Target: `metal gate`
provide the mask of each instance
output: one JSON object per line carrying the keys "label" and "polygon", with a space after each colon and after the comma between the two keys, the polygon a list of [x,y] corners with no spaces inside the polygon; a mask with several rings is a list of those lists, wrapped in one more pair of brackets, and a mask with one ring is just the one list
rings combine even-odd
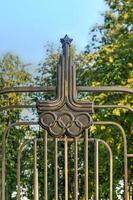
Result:
{"label": "metal gate", "polygon": [[[35,126],[39,126],[42,132],[44,133],[43,136],[27,139],[19,146],[17,154],[16,175],[17,180],[16,187],[16,199],[27,199],[24,193],[28,192],[21,186],[21,174],[22,170],[21,165],[23,152],[30,144],[33,157],[33,185],[31,193],[34,200],[44,199],[45,200],[51,199],[58,200],[65,200],[72,199],[77,200],[100,199],[111,200],[115,199],[113,195],[116,189],[114,186],[115,179],[113,171],[114,167],[113,165],[114,157],[112,147],[108,143],[101,138],[91,136],[91,130],[93,126],[97,127],[104,126],[105,132],[107,127],[115,127],[120,135],[123,152],[122,156],[123,160],[122,164],[123,168],[122,173],[121,182],[123,189],[123,200],[129,200],[133,198],[130,190],[128,176],[128,158],[133,159],[133,154],[128,153],[128,148],[126,134],[121,124],[113,121],[95,121],[93,118],[94,112],[97,113],[104,109],[113,109],[115,108],[128,110],[129,112],[133,112],[133,109],[127,105],[95,105],[93,102],[77,100],[77,92],[90,92],[91,94],[112,92],[113,93],[133,94],[133,90],[125,87],[118,87],[114,86],[102,87],[76,86],[76,75],[70,52],[71,44],[72,41],[67,35],[61,40],[63,51],[59,61],[57,76],[57,86],[39,87],[29,87],[7,88],[1,90],[0,95],[11,93],[51,92],[56,91],[56,99],[52,101],[39,101],[32,105],[9,105],[0,108],[1,113],[10,109],[29,108],[36,108],[38,113],[38,121],[26,121],[16,122],[9,125],[2,134],[1,151],[0,192],[1,200],[7,200],[6,193],[6,176],[8,172],[6,169],[7,164],[6,159],[6,144],[8,141],[8,137],[13,127]],[[44,155],[38,160],[38,150],[41,146]],[[43,182],[41,187],[39,181],[40,183],[39,173],[43,174]],[[40,172],[38,168],[40,162],[43,162],[43,170]],[[106,163],[101,164],[102,156],[106,156]],[[107,193],[104,197],[102,194],[105,188]],[[41,189],[43,187],[43,193],[40,197]],[[102,151],[104,155],[100,154],[100,147]],[[25,176],[28,177],[28,175],[25,170]],[[106,170],[103,170],[105,165]],[[53,194],[50,197],[49,193]]]}

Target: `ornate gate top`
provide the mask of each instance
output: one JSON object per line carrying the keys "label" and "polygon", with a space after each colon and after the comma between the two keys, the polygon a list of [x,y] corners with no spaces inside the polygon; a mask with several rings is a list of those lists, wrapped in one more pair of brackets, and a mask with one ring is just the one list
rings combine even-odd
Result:
{"label": "ornate gate top", "polygon": [[89,128],[92,124],[92,119],[90,115],[91,114],[93,113],[93,103],[91,102],[79,101],[76,99],[76,78],[75,69],[72,60],[70,51],[72,39],[70,39],[67,35],[62,39],[60,40],[62,44],[63,52],[64,53],[60,56],[60,60],[58,65],[57,80],[57,84],[56,88],[57,92],[57,96],[56,100],[47,102],[45,101],[38,101],[37,104],[37,109],[40,116],[39,117],[39,122],[41,126],[45,129],[51,134],[57,137],[63,136],[65,134],[69,135],[72,137],[78,136],[84,129]]}

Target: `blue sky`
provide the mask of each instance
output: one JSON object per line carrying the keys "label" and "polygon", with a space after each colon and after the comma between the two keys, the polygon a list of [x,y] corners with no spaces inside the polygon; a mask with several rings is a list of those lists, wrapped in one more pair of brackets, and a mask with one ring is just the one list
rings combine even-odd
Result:
{"label": "blue sky", "polygon": [[36,65],[42,58],[44,54],[44,46],[48,41],[56,43],[54,44],[59,44],[59,39],[67,33],[71,37],[74,39],[74,42],[79,50],[83,49],[87,42],[89,38],[88,34],[91,27],[97,23],[101,22],[103,18],[99,15],[105,10],[105,5],[104,0],[3,0],[0,4],[0,56],[7,52],[11,52],[16,54],[21,57],[24,62],[31,62]]}

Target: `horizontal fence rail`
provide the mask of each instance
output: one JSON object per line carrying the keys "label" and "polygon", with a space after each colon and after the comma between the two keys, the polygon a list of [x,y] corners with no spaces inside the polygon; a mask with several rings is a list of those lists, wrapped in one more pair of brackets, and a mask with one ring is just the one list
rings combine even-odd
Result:
{"label": "horizontal fence rail", "polygon": [[[128,158],[132,158],[133,156],[130,152],[130,154],[127,153],[127,142],[125,142],[126,141],[126,137],[124,131],[120,125],[114,122],[105,122],[102,124],[106,123],[104,124],[109,124],[113,123],[113,125],[114,125],[121,129],[123,135],[124,141],[124,162],[125,176],[124,175],[125,179],[125,184],[124,182],[125,187],[124,192],[125,190],[125,197],[126,195],[125,199],[128,199],[128,167],[127,160]],[[95,105],[99,110],[101,107],[101,110],[104,106],[104,105]],[[109,109],[110,108],[118,107],[117,106],[118,105],[114,106],[116,105],[110,105]],[[3,190],[2,188],[3,191],[2,196],[4,196],[5,192],[4,191],[4,186],[2,186]],[[4,177],[4,175],[1,177],[3,177],[2,181],[2,185],[5,185],[3,184],[4,180],[5,175]],[[132,109],[131,108],[129,109],[128,107],[124,107],[126,109],[130,110],[132,113]],[[3,175],[4,173],[4,169],[5,171],[4,167],[2,167],[3,171],[2,169],[2,173]],[[25,123],[25,125],[29,123],[25,122],[22,122],[23,126]],[[10,105],[8,108],[3,108],[4,110],[9,109],[10,109]],[[101,123],[99,122],[94,122],[94,124],[98,124],[97,125]],[[123,110],[123,106],[119,106],[119,108],[122,108]],[[35,124],[33,123],[35,125],[39,124],[37,123],[39,122],[35,122]],[[5,197],[1,197],[3,198],[2,200],[4,200],[4,198]],[[17,106],[16,107],[14,106],[13,108],[16,108]],[[24,105],[21,107],[25,107]],[[29,105],[26,107],[30,107]],[[35,106],[31,106],[32,108]],[[3,157],[4,159],[4,155],[3,153]],[[15,123],[16,125],[17,125],[17,123]],[[3,164],[1,165],[4,166]],[[57,188],[57,183],[56,186]],[[76,192],[75,195],[77,194]],[[105,108],[106,106],[105,104]],[[18,126],[19,124],[18,122]],[[3,161],[1,162],[3,163]],[[56,191],[58,191],[57,189]],[[4,138],[4,135],[3,136]],[[57,197],[56,198],[57,200]]]}
{"label": "horizontal fence rail", "polygon": [[[112,200],[113,198],[113,161],[112,152],[108,144],[104,141],[99,139],[89,138],[88,137],[87,131],[86,129],[85,140],[86,143],[90,142],[95,144],[95,151],[96,155],[95,160],[95,188],[95,199],[98,200],[99,198],[99,174],[98,170],[99,168],[99,164],[98,159],[99,161],[99,156],[98,145],[103,144],[108,152],[109,154],[109,161],[110,165],[109,176],[110,182],[109,180],[110,187],[109,185],[110,189],[109,199]],[[21,155],[25,148],[29,143],[33,142],[34,156],[34,199],[36,200],[40,199],[38,197],[39,190],[38,189],[38,179],[37,158],[37,142],[43,142],[43,138],[39,138],[41,139],[33,139],[27,140],[22,144],[20,146],[18,152],[17,176],[17,199],[20,200],[21,198],[21,186],[20,182],[21,178],[20,179],[21,173]],[[74,142],[76,150],[74,156],[76,160],[76,161],[73,162],[77,164],[74,164],[74,179],[78,180],[78,143],[81,139],[83,141],[84,139],[77,138],[77,139],[68,139],[68,137],[66,142],[66,138],[57,138],[59,139],[55,139],[55,146],[56,150],[55,155],[56,164],[57,164],[58,160],[58,153],[59,153],[57,149],[58,145],[56,140],[58,140],[58,143],[64,141],[65,149],[65,153],[64,157],[65,161],[65,199],[68,200],[68,196],[69,192],[68,187],[68,169],[67,165],[68,165],[67,148],[68,143],[72,141]],[[88,158],[88,145],[84,148],[86,148],[84,156],[85,160],[85,164],[84,168],[85,172],[85,180],[86,186],[87,186],[88,182],[88,172],[87,172],[89,168],[88,161],[87,156]],[[55,165],[55,175],[54,182],[56,182],[55,187],[54,193],[55,199],[59,199],[58,192],[58,166],[59,165]],[[46,200],[47,198],[48,191],[48,187],[46,187],[47,181],[47,174],[45,170],[44,173],[44,188],[45,186],[44,195],[44,199]],[[74,199],[78,199],[78,194],[79,196],[78,189],[78,181],[74,181]],[[88,187],[87,187],[85,187],[85,199],[88,200]],[[45,142],[44,148],[46,151],[46,147],[47,145],[45,140]],[[75,145],[75,140],[76,140],[76,144]],[[48,137],[47,140],[49,141]],[[67,183],[67,188],[66,186]]]}
{"label": "horizontal fence rail", "polygon": [[[37,126],[41,131],[42,135],[37,134],[38,130],[35,131],[35,136],[31,138],[22,141],[19,145],[17,152],[16,195],[17,200],[23,200],[23,195],[22,176],[22,172],[27,172],[22,167],[24,153],[29,150],[31,144],[31,161],[33,165],[32,171],[30,175],[32,179],[31,194],[34,200],[42,199],[47,200],[51,199],[58,200],[69,200],[67,199],[81,200],[81,198],[85,200],[92,199],[99,200],[103,199],[102,194],[102,184],[100,179],[101,175],[101,167],[104,168],[103,163],[101,163],[102,156],[107,154],[107,161],[106,166],[108,170],[102,175],[108,180],[106,184],[108,196],[106,199],[113,200],[114,196],[114,167],[113,162],[116,159],[113,153],[114,146],[101,138],[101,134],[96,137],[92,138],[91,133],[91,128],[104,125],[105,127],[110,126],[119,129],[115,131],[116,135],[121,137],[120,145],[122,146],[122,160],[123,172],[121,179],[123,186],[124,200],[130,200],[129,193],[129,178],[128,159],[133,159],[133,153],[128,153],[127,133],[122,126],[122,122],[104,121],[94,121],[95,113],[102,111],[105,109],[123,109],[133,114],[133,108],[128,105],[116,105],[112,103],[109,105],[98,105],[92,102],[77,99],[78,93],[82,94],[83,92],[92,95],[99,94],[99,93],[127,95],[131,96],[133,93],[133,89],[131,88],[119,86],[100,86],[96,87],[84,86],[76,86],[76,70],[71,57],[71,44],[72,40],[67,35],[61,39],[62,51],[57,68],[57,82],[56,86],[52,86],[36,87],[32,86],[24,87],[4,88],[0,90],[0,96],[5,97],[8,101],[8,94],[13,93],[17,94],[36,93],[41,96],[39,93],[55,95],[55,99],[46,101],[42,100],[34,101],[30,104],[27,103],[15,105],[0,105],[0,113],[2,114],[8,115],[8,110],[13,111],[18,108],[20,112],[24,109],[30,109],[35,111],[38,116],[36,117],[37,121],[23,121],[7,124],[7,122],[3,123],[6,128],[1,135],[0,152],[0,160],[1,164],[0,173],[0,199],[4,200],[8,200],[6,196],[7,182],[6,178],[8,174],[7,166],[8,156],[7,152],[8,138],[10,136],[12,127]],[[105,134],[108,139],[111,133],[110,134],[105,130]],[[43,187],[40,182],[40,176],[42,177]],[[50,173],[53,178],[50,180]],[[30,128],[31,132],[34,129]],[[41,165],[43,161],[43,167]]]}
{"label": "horizontal fence rail", "polygon": [[[78,154],[77,149],[78,141],[84,141],[85,143],[85,191],[86,200],[88,197],[88,179],[88,141],[96,141],[93,139],[88,139],[88,130],[86,130],[85,135],[85,139],[81,138],[76,139],[78,138],[73,139],[69,138],[55,138],[55,197],[57,200],[58,192],[58,178],[57,180],[58,174],[58,149],[58,145],[59,141],[64,141],[65,143],[65,162],[66,176],[65,174],[66,180],[66,186],[68,183],[68,177],[67,172],[68,168],[67,153],[67,148],[68,142],[73,141],[75,144],[75,159],[74,163],[75,169],[75,176],[74,174],[75,180],[77,180],[78,180],[78,172],[77,167],[78,163],[78,157],[77,159]],[[38,125],[38,122],[17,122],[13,124],[10,124],[8,128],[5,131],[3,135],[3,140],[2,145],[3,143],[3,147],[2,172],[2,181],[3,179],[2,186],[2,200],[5,200],[5,158],[6,160],[5,153],[5,142],[7,142],[7,138],[10,132],[10,129],[15,126],[28,125]],[[128,154],[127,151],[127,144],[126,137],[125,133],[123,129],[118,123],[114,122],[94,122],[94,125],[112,125],[117,127],[121,132],[124,144],[124,165],[125,173],[124,171],[125,177],[125,191],[129,190],[128,189],[128,173],[127,162],[127,158],[131,156],[132,158],[132,154]],[[44,153],[45,151],[44,158],[45,163],[44,166],[44,171],[45,177],[44,181],[45,197],[44,199],[47,199],[47,153],[47,141],[53,141],[53,139],[47,138],[47,134],[45,134],[44,140],[40,139],[42,140],[40,141],[44,141],[44,149],[45,147]],[[77,197],[78,191],[78,182],[76,181],[75,183],[75,198],[79,198]],[[98,183],[98,178],[96,178],[96,195],[98,200],[98,191],[97,189],[99,184]],[[95,154],[97,157],[95,161],[95,166],[97,166],[98,160],[98,147]],[[66,199],[68,199],[68,187],[69,186],[65,187],[66,191]],[[98,144],[102,140],[97,139]],[[129,194],[125,192],[125,199],[127,198],[126,195]],[[98,168],[96,168],[96,172],[98,173]],[[111,173],[112,173],[111,167],[110,169]],[[111,162],[110,160],[110,165],[112,165]],[[18,194],[18,198],[19,200],[19,196]],[[27,140],[26,143],[27,145]],[[112,191],[111,189],[110,192]]]}
{"label": "horizontal fence rail", "polygon": [[[133,94],[133,89],[131,88],[124,87],[118,86],[101,86],[97,87],[83,86],[77,86],[77,91],[82,92],[91,92],[95,93],[104,92],[113,92],[124,93]],[[54,86],[46,86],[44,87],[19,87],[9,88],[5,88],[0,90],[0,95],[11,93],[25,93],[29,92],[27,93],[36,92],[54,92],[56,91],[56,87]]]}

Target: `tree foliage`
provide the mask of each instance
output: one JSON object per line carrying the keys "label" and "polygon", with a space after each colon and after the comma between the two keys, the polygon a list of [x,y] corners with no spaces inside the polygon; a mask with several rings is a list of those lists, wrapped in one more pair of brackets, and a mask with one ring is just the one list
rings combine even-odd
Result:
{"label": "tree foliage", "polygon": [[[104,23],[101,25],[97,25],[92,29],[90,34],[91,38],[84,52],[80,53],[74,52],[74,59],[77,71],[77,85],[102,86],[120,86],[133,87],[133,56],[132,58],[133,50],[133,27],[132,23],[133,19],[133,5],[131,1],[111,0],[112,1],[105,1],[108,6],[108,10],[103,14],[104,19]],[[111,147],[113,151],[114,157],[114,187],[116,192],[114,194],[114,199],[120,198],[119,195],[123,198],[123,187],[120,183],[123,178],[124,169],[123,168],[123,140],[120,132],[117,127],[108,126],[102,125],[104,126],[93,126],[91,129],[91,137],[101,138],[107,142]],[[132,141],[133,136],[132,123],[132,114],[129,110],[114,108],[116,109],[103,109],[100,111],[96,110],[97,112],[93,116],[94,121],[111,121],[118,122],[125,130],[127,136],[128,142],[128,151],[132,153]],[[127,105],[132,106],[133,100],[131,95],[126,94],[126,95],[115,93],[101,93],[96,95],[88,94],[79,94],[79,97],[86,100],[92,101],[96,104],[104,104]],[[55,72],[59,56],[59,51],[55,51],[51,50],[47,56],[48,56],[45,61],[42,65],[40,72],[45,81],[44,72],[48,70],[47,82],[55,84]],[[101,185],[100,190],[101,198],[108,198],[108,187],[107,189],[108,182],[107,177],[102,175],[108,171],[108,166],[105,154],[105,150],[101,150],[101,154],[103,159],[100,161],[101,165],[101,179],[100,177]],[[132,166],[131,160],[129,160],[130,169],[129,170],[129,174],[131,174]],[[90,192],[90,196],[93,196],[93,182],[91,188]],[[103,162],[107,166],[103,169]],[[132,178],[130,177],[131,186],[132,184]],[[116,189],[119,188],[119,191]]]}
{"label": "tree foliage", "polygon": [[[90,31],[90,39],[86,47],[84,52],[78,53],[73,46],[71,53],[73,57],[76,68],[76,75],[77,85],[98,86],[120,86],[133,87],[133,13],[133,5],[132,0],[105,0],[108,7],[107,11],[103,15],[104,20],[103,24],[97,25]],[[106,141],[110,146],[113,152],[114,170],[114,190],[115,190],[113,198],[115,200],[123,198],[123,187],[122,183],[124,171],[123,166],[123,140],[120,131],[117,127],[109,125],[95,126],[93,125],[90,130],[89,137],[100,138]],[[27,72],[23,64],[18,57],[11,54],[6,54],[0,61],[0,88],[11,87],[27,84],[31,81],[31,77]],[[7,159],[8,164],[7,169],[8,173],[6,182],[8,194],[7,199],[13,199],[12,195],[16,188],[15,175],[17,150],[19,143],[23,142],[25,138],[29,138],[33,135],[38,135],[37,131],[30,130],[29,127],[20,129],[14,127],[9,138],[7,149],[8,158]],[[128,143],[128,153],[132,153],[133,138],[132,119],[132,114],[129,110],[116,108],[114,109],[107,109],[95,110],[93,117],[93,121],[109,121],[118,122],[125,130]],[[35,79],[35,85],[45,86],[56,85],[56,81],[57,67],[61,50],[58,47],[57,49],[53,46],[48,46],[45,58],[40,64],[39,72]],[[84,100],[92,101],[96,104],[101,105],[107,104],[124,105],[132,106],[133,102],[132,96],[128,94],[114,93],[109,92],[107,93],[99,93],[95,94],[89,93],[79,93],[78,97]],[[21,183],[24,189],[29,188],[26,194],[29,200],[33,198],[33,171],[31,170],[33,163],[32,147],[28,147],[24,153],[22,167],[22,181]],[[108,155],[103,146],[100,146],[100,171],[100,199],[109,199],[109,178],[108,174],[109,168],[108,159]],[[54,143],[50,142],[48,152],[49,152],[48,163],[48,183],[49,187],[48,198],[53,200],[54,188]],[[84,193],[83,189],[84,181],[84,143],[81,141],[78,147],[79,164],[78,168],[79,178],[79,199],[84,200]],[[60,200],[64,199],[64,161],[63,157],[64,153],[64,145],[62,141],[58,146],[59,154],[59,182],[60,186],[59,191],[59,198]],[[74,144],[70,143],[68,148],[69,168],[69,199],[74,199],[73,189],[74,187],[74,173],[73,169],[74,163]],[[89,145],[89,198],[94,199],[94,145]],[[20,120],[22,115],[20,111],[16,109],[15,111],[7,111],[1,114],[1,123],[0,130],[2,131],[8,124]],[[42,200],[44,190],[43,183],[44,177],[43,173],[44,167],[44,155],[43,146],[39,144],[38,153],[39,184],[40,198]],[[1,96],[0,101],[2,106],[17,104],[23,102],[26,97],[19,94],[12,93]],[[49,100],[54,99],[56,94],[39,94],[34,93],[31,97],[33,101],[37,101],[39,99]],[[133,163],[129,159],[129,174],[133,174]],[[130,186],[133,185],[133,177],[130,175]],[[39,136],[44,136],[44,132],[40,131]]]}
{"label": "tree foliage", "polygon": [[[106,1],[109,8],[107,12],[104,15],[104,22],[102,25],[98,25],[93,28],[91,32],[92,36],[90,43],[86,46],[86,51],[80,55],[81,66],[84,66],[84,70],[80,77],[85,85],[100,86],[120,86],[133,87],[133,35],[133,17],[133,5],[131,1],[114,0]],[[108,120],[115,121],[122,125],[125,130],[127,136],[128,144],[128,151],[132,152],[133,139],[132,120],[132,114],[129,110],[117,109],[109,110],[103,109],[100,113],[96,113],[94,117],[95,120]],[[119,163],[114,159],[114,166],[115,181],[114,186],[116,189],[120,182],[121,176],[119,177],[118,175],[122,168],[122,164],[121,162],[123,149],[120,150],[120,139],[115,136],[111,136],[111,130],[102,126],[97,128],[95,127],[92,128],[92,132],[94,137],[98,135],[104,139],[114,148],[115,143],[114,158],[116,158],[118,153],[120,158]],[[89,96],[86,98],[95,102],[95,104],[106,104],[127,105],[132,106],[133,100],[131,95],[114,94],[110,93],[106,94],[104,93],[99,94],[101,95]],[[130,159],[129,161],[130,168],[129,170],[129,174],[132,174],[131,170],[133,165]],[[113,131],[116,136],[118,130],[113,129]],[[119,185],[119,194],[121,193],[122,189]],[[131,186],[133,177],[130,176]],[[118,198],[114,193],[114,199]],[[122,170],[121,174],[124,172]],[[106,190],[104,189],[104,190],[106,194]]]}
{"label": "tree foliage", "polygon": [[[31,76],[25,69],[26,65],[23,64],[19,57],[10,53],[6,54],[0,58],[0,89],[9,88],[25,85],[31,83]],[[6,169],[7,174],[5,178],[6,178],[6,199],[12,199],[13,192],[16,190],[16,172],[17,154],[17,150],[20,144],[24,139],[26,136],[26,132],[29,130],[19,128],[15,127],[14,126],[6,141],[8,141],[6,145],[7,169]],[[6,109],[6,110],[0,113],[1,124],[0,125],[0,132],[3,133],[9,124],[19,121],[22,117],[21,109],[16,109],[12,110]],[[10,94],[5,94],[0,96],[0,101],[1,107],[3,107],[11,105],[15,105],[23,103],[25,96],[17,93],[8,93]],[[2,142],[0,144],[0,148],[2,148]],[[2,141],[2,135],[1,133],[0,137]]]}

